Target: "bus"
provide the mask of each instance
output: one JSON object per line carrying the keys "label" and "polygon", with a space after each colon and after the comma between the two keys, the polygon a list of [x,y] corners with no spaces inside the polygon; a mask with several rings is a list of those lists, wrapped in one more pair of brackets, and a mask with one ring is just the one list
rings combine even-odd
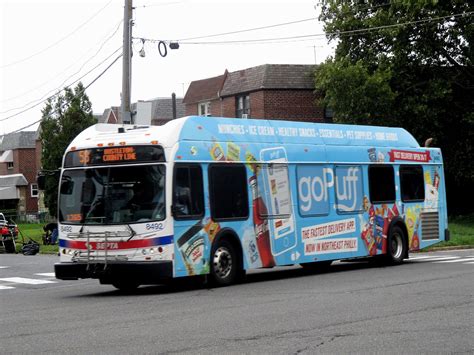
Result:
{"label": "bus", "polygon": [[119,289],[133,289],[144,284],[158,284],[173,278],[202,275],[215,285],[228,285],[241,280],[247,270],[297,264],[309,269],[323,268],[335,260],[377,257],[391,264],[400,264],[410,253],[449,239],[442,154],[439,148],[421,147],[410,133],[401,128],[298,122],[277,120],[222,118],[189,116],[171,121],[162,126],[97,124],[86,129],[71,142],[64,155],[59,188],[59,262],[54,265],[57,279],[97,278],[101,284],[110,284]]}

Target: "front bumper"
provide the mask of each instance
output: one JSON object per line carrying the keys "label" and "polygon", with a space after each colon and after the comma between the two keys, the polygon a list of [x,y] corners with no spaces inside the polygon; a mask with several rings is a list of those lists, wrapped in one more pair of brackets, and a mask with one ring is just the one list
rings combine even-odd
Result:
{"label": "front bumper", "polygon": [[63,280],[73,280],[89,278],[97,278],[103,283],[111,283],[115,280],[126,280],[128,279],[137,281],[141,284],[155,284],[167,279],[170,279],[173,275],[173,265],[172,261],[155,261],[151,262],[122,262],[118,263],[110,262],[106,264],[102,263],[86,263],[82,262],[56,263],[54,266],[56,278]]}

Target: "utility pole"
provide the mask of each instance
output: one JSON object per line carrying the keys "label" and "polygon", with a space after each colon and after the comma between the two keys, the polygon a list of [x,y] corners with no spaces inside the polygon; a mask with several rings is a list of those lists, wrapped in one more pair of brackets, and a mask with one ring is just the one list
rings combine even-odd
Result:
{"label": "utility pole", "polygon": [[124,5],[123,37],[123,52],[122,57],[123,61],[122,74],[122,84],[121,107],[122,121],[125,123],[132,123],[131,106],[131,50],[132,28],[132,0],[125,0]]}

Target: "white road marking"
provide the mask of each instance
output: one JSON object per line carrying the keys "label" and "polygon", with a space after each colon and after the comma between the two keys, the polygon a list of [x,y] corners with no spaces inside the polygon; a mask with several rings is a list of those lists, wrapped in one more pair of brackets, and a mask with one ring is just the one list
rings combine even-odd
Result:
{"label": "white road marking", "polygon": [[5,269],[11,267],[9,266],[0,266],[0,269]]}
{"label": "white road marking", "polygon": [[0,285],[0,290],[9,289],[13,289],[16,287],[8,286],[4,286]]}
{"label": "white road marking", "polygon": [[55,277],[55,273],[54,272],[52,273],[37,273],[34,275],[49,277]]}
{"label": "white road marking", "polygon": [[453,260],[438,261],[435,263],[452,263],[469,262],[474,262],[474,258],[472,257],[468,257],[470,258],[464,258]]}
{"label": "white road marking", "polygon": [[437,257],[435,256],[433,257],[420,260],[412,260],[414,261],[427,262],[431,262],[445,260],[459,259],[461,257],[457,256],[453,256]]}
{"label": "white road marking", "polygon": [[18,277],[12,277],[8,278],[0,278],[0,281],[4,281],[9,282],[23,284],[29,284],[34,285],[43,284],[56,283],[56,281],[44,280],[34,279]]}
{"label": "white road marking", "polygon": [[[425,259],[436,258],[436,256],[410,256],[408,260],[420,260]],[[447,255],[446,257],[448,257]]]}

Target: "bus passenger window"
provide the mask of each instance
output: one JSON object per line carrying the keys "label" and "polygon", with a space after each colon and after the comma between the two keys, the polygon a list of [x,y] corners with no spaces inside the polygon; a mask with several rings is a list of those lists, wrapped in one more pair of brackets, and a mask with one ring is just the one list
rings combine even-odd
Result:
{"label": "bus passenger window", "polygon": [[403,202],[417,201],[422,201],[425,199],[424,182],[423,168],[418,165],[407,165],[403,166],[400,166],[400,175],[401,193],[401,197]]}
{"label": "bus passenger window", "polygon": [[202,176],[202,172],[200,167],[196,165],[177,165],[175,169],[175,175],[173,199],[173,214],[176,219],[190,219],[202,217],[204,210],[203,195]]}
{"label": "bus passenger window", "polygon": [[370,199],[372,203],[385,203],[394,202],[396,195],[395,191],[394,170],[392,166],[386,165],[380,165],[376,166],[374,165],[369,167],[368,173],[369,177],[369,183]]}
{"label": "bus passenger window", "polygon": [[211,215],[214,220],[233,219],[247,219],[249,214],[248,197],[247,190],[248,188],[246,172],[246,167],[241,164],[231,164],[219,165],[213,164],[209,170],[209,176],[211,208]]}

